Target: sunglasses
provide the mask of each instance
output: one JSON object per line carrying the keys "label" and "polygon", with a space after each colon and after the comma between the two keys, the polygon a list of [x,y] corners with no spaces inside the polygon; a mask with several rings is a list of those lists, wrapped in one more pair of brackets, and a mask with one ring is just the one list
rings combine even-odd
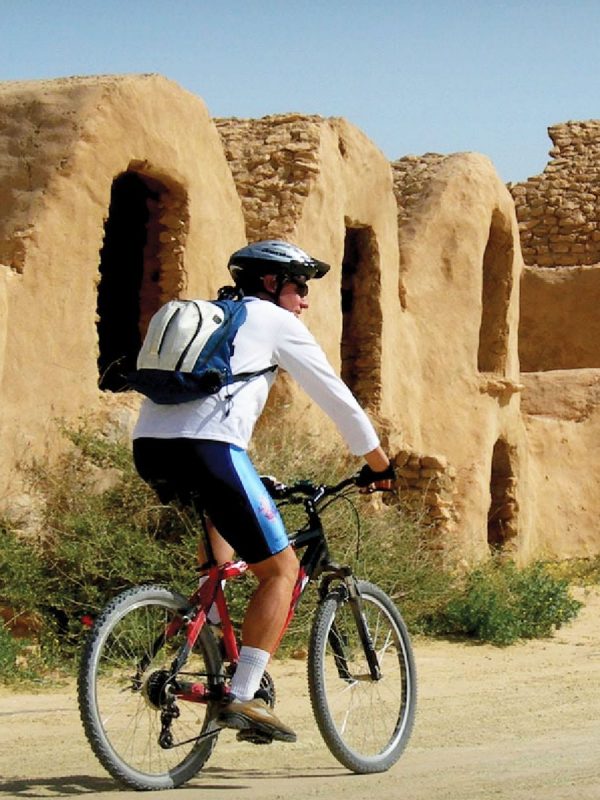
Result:
{"label": "sunglasses", "polygon": [[296,292],[300,298],[305,298],[309,292],[309,288],[308,284],[300,280],[291,278],[286,281],[286,282],[294,285]]}

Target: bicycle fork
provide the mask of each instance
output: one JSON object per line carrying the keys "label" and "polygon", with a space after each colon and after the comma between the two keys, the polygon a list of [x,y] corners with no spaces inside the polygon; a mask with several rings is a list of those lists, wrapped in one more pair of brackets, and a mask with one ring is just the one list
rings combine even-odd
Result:
{"label": "bicycle fork", "polygon": [[349,604],[352,611],[358,634],[367,662],[369,669],[368,675],[354,675],[349,671],[346,649],[348,642],[344,641],[344,637],[339,630],[334,621],[328,635],[329,643],[334,654],[334,659],[338,673],[341,679],[350,682],[368,679],[372,681],[379,681],[382,677],[379,661],[363,610],[361,596],[356,582],[353,576],[349,574],[344,576],[344,597],[340,600]]}

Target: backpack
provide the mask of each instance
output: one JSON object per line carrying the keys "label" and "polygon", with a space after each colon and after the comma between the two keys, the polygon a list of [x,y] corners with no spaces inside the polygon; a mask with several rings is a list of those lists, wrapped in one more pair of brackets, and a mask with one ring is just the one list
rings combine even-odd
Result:
{"label": "backpack", "polygon": [[159,404],[172,404],[188,402],[214,394],[225,386],[238,381],[247,381],[254,377],[276,369],[275,364],[255,372],[231,374],[230,358],[233,353],[233,339],[248,314],[243,300],[222,299],[213,301],[199,300],[172,300],[163,305],[152,317],[137,360],[137,369],[129,377],[129,386]]}

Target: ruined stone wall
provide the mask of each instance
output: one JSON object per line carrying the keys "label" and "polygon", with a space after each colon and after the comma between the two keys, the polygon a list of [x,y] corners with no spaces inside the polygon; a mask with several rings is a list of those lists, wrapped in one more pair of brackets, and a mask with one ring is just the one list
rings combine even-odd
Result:
{"label": "ruined stone wall", "polygon": [[550,127],[548,131],[554,146],[550,152],[552,158],[541,175],[533,177],[522,183],[510,184],[509,188],[514,198],[519,225],[523,256],[526,264],[547,267],[590,265],[600,262],[600,119],[581,122],[569,122]]}
{"label": "ruined stone wall", "polygon": [[529,268],[523,273],[519,349],[522,371],[527,372],[600,367],[600,338],[598,334],[598,304],[600,296],[600,160],[600,119],[584,122],[569,122],[553,126],[548,131],[554,145],[550,153],[551,158],[543,173],[522,183],[509,185],[515,204],[524,259]]}
{"label": "ruined stone wall", "polygon": [[428,153],[421,155],[408,155],[393,162],[393,172],[394,190],[398,204],[398,225],[403,225],[410,221],[414,209],[423,203],[424,199],[431,188],[431,181],[440,166],[447,157],[443,155],[434,153]]}
{"label": "ruined stone wall", "polygon": [[292,233],[314,180],[320,169],[320,143],[323,118],[309,115],[284,114],[267,116],[258,120],[228,119],[216,119],[215,123],[224,143],[225,154],[231,168],[242,203],[248,242],[267,238],[284,238]]}
{"label": "ruined stone wall", "polygon": [[412,511],[430,531],[429,544],[435,549],[449,549],[449,539],[455,536],[459,521],[456,499],[456,470],[444,456],[424,455],[408,449],[402,449],[393,454],[397,477],[397,488],[400,500],[404,506]]}

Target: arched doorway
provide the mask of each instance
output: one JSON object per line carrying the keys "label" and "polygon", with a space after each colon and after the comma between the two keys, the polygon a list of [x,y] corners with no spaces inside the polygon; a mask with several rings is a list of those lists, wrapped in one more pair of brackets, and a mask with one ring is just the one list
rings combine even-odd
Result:
{"label": "arched doorway", "polygon": [[134,369],[138,351],[150,317],[163,302],[177,296],[183,285],[183,247],[188,227],[187,199],[181,187],[134,170],[128,170],[115,177],[112,185],[110,206],[100,256],[97,312],[99,388],[119,393],[127,388],[127,375]]}

